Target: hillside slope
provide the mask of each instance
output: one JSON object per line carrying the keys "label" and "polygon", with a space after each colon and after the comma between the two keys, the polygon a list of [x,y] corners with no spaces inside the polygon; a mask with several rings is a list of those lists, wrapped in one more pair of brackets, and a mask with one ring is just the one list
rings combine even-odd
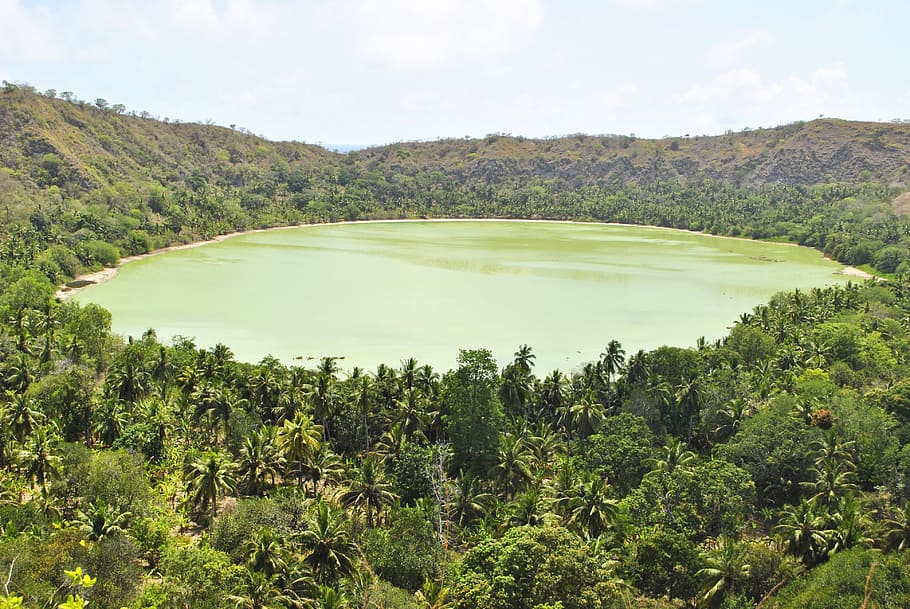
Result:
{"label": "hillside slope", "polygon": [[462,181],[495,184],[531,178],[557,181],[567,187],[621,185],[628,182],[648,183],[661,180],[688,182],[710,179],[749,186],[772,184],[803,185],[870,182],[903,187],[910,183],[910,124],[856,122],[828,119],[709,137],[683,137],[654,140],[623,136],[571,136],[541,140],[499,135],[475,139],[393,144],[340,155],[312,145],[270,141],[222,127],[189,123],[168,123],[45,97],[21,88],[0,93],[0,165],[27,189],[65,185],[73,195],[118,182],[174,184],[195,176],[223,184],[245,186],[265,172],[283,182],[295,171],[314,172],[418,176],[436,171]]}

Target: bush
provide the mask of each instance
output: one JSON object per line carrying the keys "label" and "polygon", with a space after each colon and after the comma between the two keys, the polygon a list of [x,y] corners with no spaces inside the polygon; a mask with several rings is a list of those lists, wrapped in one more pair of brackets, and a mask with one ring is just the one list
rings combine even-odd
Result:
{"label": "bush", "polygon": [[100,240],[92,240],[82,244],[82,249],[84,253],[85,262],[89,264],[96,262],[106,266],[114,266],[118,264],[120,259],[120,254],[117,248],[113,245]]}

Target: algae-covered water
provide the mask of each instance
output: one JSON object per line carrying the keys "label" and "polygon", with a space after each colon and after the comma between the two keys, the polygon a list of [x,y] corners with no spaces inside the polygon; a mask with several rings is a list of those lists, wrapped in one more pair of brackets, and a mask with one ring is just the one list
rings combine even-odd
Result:
{"label": "algae-covered water", "polygon": [[780,291],[846,282],[837,265],[812,249],[646,227],[519,221],[451,221],[336,224],[246,234],[197,248],[179,250],[131,262],[110,282],[87,288],[74,297],[80,302],[95,302],[111,310],[115,332],[136,336],[153,327],[163,341],[177,335],[194,337],[198,346],[229,345],[239,360],[257,361],[269,353],[289,364],[326,356],[343,356],[342,369],[359,365],[370,370],[380,363],[396,366],[407,356],[442,369],[453,367],[458,348],[488,347],[500,362],[507,362],[521,343],[533,347],[539,374],[557,367],[567,371],[596,358],[611,339],[618,339],[629,353],[662,345],[693,346],[700,335],[710,340],[722,337],[738,316]]}

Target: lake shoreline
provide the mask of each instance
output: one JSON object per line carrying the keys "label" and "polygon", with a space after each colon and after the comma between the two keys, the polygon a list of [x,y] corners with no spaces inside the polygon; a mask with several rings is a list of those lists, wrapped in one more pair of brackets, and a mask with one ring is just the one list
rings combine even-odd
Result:
{"label": "lake shoreline", "polygon": [[[121,258],[118,265],[79,275],[57,290],[55,297],[64,302],[88,287],[106,282],[115,277],[125,264],[169,252],[199,247],[220,242],[237,236],[281,230],[333,225],[374,224],[387,223],[420,222],[538,222],[566,224],[635,227],[687,232],[712,237],[750,241],[761,241],[744,237],[735,237],[723,235],[714,235],[700,231],[659,226],[610,222],[589,222],[574,220],[555,220],[520,218],[410,218],[408,219],[382,219],[298,224],[231,232],[206,240],[160,248],[147,253]],[[844,266],[837,273],[863,279],[873,279],[873,275],[851,266]],[[767,242],[796,247],[799,244],[782,242]]]}

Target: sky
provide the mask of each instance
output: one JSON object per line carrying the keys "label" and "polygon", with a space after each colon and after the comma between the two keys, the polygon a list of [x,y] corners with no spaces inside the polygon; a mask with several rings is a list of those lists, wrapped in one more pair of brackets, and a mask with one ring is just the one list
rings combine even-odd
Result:
{"label": "sky", "polygon": [[694,135],[772,126],[821,116],[880,121],[910,118],[910,36],[910,3],[900,0],[761,0],[177,0],[0,0],[0,79],[71,93],[85,100],[100,98],[160,117],[241,127],[274,140],[294,140],[331,146],[359,145],[502,133],[538,137],[572,134],[635,134],[641,137]]}

